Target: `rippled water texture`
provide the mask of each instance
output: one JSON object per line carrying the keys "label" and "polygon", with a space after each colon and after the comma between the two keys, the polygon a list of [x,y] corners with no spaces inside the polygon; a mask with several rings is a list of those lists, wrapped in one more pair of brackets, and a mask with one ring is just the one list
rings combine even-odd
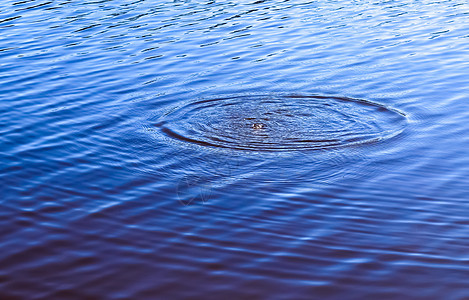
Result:
{"label": "rippled water texture", "polygon": [[446,299],[469,299],[469,154],[469,3],[459,0],[433,1],[253,1],[134,1],[112,0],[104,1],[4,0],[0,4],[0,299]]}
{"label": "rippled water texture", "polygon": [[252,96],[244,97],[203,100],[191,104],[165,116],[163,120],[155,124],[167,135],[176,139],[201,145],[241,150],[270,151],[317,150],[331,148],[343,147],[380,141],[394,136],[401,132],[405,124],[404,114],[368,101],[343,98],[311,96],[289,96],[285,97]]}

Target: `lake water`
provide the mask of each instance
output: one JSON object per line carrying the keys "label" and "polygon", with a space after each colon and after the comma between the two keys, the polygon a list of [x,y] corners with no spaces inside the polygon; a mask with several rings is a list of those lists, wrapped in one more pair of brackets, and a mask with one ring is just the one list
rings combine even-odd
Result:
{"label": "lake water", "polygon": [[397,0],[379,1],[228,1],[141,1],[3,0],[0,7],[0,299],[469,299],[469,3],[462,0],[430,1]]}

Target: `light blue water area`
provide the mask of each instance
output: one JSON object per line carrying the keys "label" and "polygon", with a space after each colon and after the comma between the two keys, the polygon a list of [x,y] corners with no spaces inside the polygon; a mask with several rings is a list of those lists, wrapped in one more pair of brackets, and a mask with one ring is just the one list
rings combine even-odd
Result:
{"label": "light blue water area", "polygon": [[437,1],[252,1],[139,1],[8,0],[0,2],[0,299],[452,299],[469,298],[469,220],[469,154],[469,3],[457,0]]}

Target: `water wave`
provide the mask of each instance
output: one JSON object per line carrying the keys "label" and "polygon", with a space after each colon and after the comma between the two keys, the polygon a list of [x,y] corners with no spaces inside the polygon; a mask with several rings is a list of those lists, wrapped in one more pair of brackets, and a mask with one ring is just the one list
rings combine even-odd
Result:
{"label": "water wave", "polygon": [[403,131],[406,123],[406,118],[404,113],[377,103],[364,100],[339,97],[323,96],[275,96],[257,95],[236,97],[200,100],[179,108],[157,120],[154,124],[167,136],[177,140],[204,146],[241,150],[270,151],[318,150],[343,147],[382,141],[395,136]]}

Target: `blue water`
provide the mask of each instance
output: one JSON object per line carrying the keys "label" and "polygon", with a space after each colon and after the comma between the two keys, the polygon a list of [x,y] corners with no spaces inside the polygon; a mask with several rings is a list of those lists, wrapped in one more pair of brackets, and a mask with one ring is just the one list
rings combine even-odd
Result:
{"label": "blue water", "polygon": [[469,299],[469,88],[469,4],[465,0],[429,1],[244,1],[106,1],[4,0],[0,6],[0,299]]}

